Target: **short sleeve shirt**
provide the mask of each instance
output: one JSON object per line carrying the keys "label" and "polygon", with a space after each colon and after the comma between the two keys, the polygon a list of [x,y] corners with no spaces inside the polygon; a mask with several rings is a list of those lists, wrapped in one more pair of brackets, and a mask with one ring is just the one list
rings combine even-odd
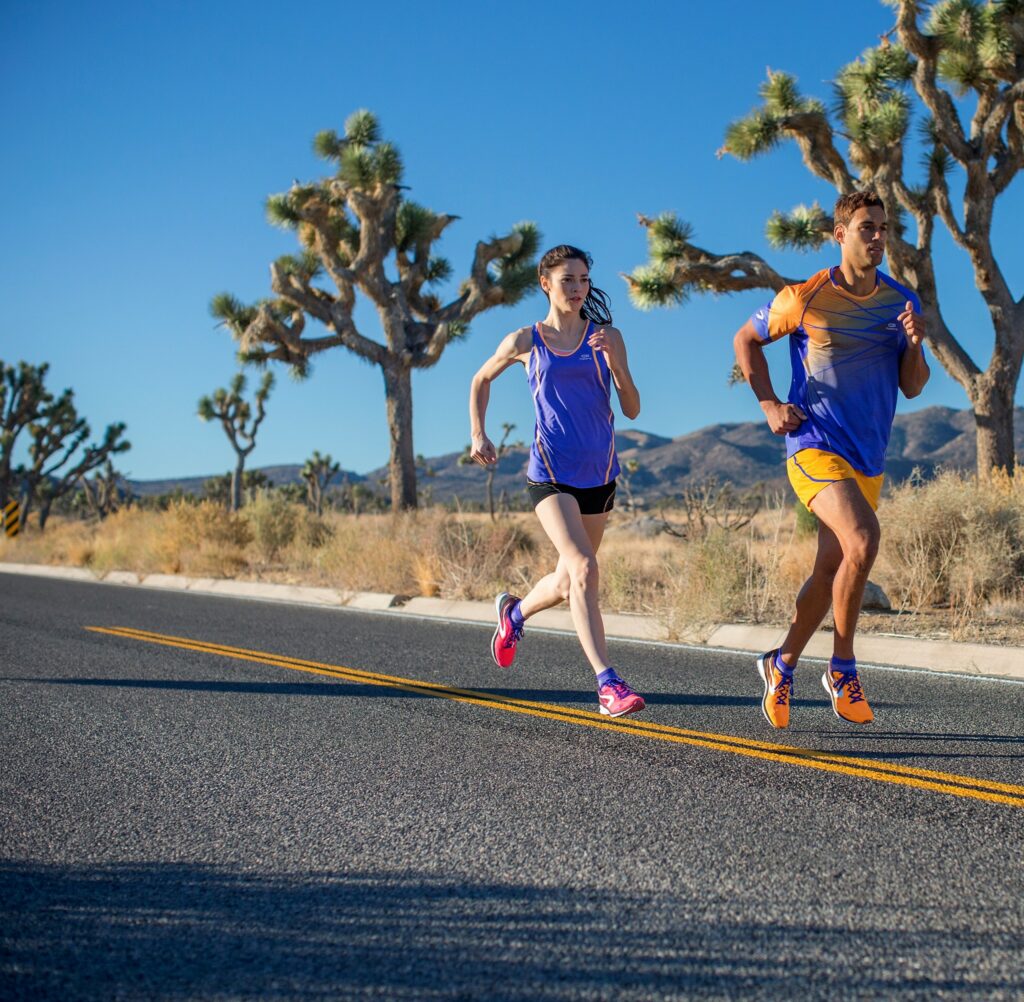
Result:
{"label": "short sleeve shirt", "polygon": [[788,457],[808,447],[836,453],[868,477],[882,473],[898,395],[900,362],[907,340],[898,317],[910,301],[916,313],[921,311],[918,296],[879,271],[875,291],[860,298],[839,287],[834,280],[834,267],[817,273],[804,283],[785,287],[750,319],[765,344],[789,335],[793,376],[787,401],[800,407],[808,418],[794,431],[786,434]]}

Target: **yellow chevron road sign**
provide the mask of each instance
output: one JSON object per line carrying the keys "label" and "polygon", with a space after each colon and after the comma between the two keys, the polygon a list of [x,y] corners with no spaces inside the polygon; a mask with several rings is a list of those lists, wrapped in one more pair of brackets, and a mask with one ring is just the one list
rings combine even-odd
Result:
{"label": "yellow chevron road sign", "polygon": [[9,537],[14,537],[20,532],[21,518],[20,506],[17,500],[11,500],[2,510],[2,523],[5,534]]}

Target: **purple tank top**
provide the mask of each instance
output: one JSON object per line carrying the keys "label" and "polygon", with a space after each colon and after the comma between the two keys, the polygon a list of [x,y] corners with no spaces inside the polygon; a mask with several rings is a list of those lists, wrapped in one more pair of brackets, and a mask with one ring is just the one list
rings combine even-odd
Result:
{"label": "purple tank top", "polygon": [[611,377],[604,354],[589,347],[587,339],[594,325],[588,322],[576,350],[566,353],[553,352],[546,344],[536,323],[532,332],[532,347],[526,368],[536,413],[536,428],[530,454],[527,477],[536,482],[556,482],[579,488],[597,487],[608,483],[619,474],[619,466],[615,450],[614,419],[610,403]]}

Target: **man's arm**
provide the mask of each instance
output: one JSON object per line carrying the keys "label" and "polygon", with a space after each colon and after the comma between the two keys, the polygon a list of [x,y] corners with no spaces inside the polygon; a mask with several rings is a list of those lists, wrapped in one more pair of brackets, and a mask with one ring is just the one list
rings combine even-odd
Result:
{"label": "man's arm", "polygon": [[925,333],[925,323],[922,315],[914,312],[912,303],[908,301],[904,310],[897,319],[903,326],[906,339],[906,347],[900,361],[899,378],[899,388],[908,399],[918,396],[930,377],[930,369],[924,357],[923,344]]}
{"label": "man's arm", "polygon": [[758,400],[773,433],[781,435],[794,430],[806,419],[806,415],[798,406],[780,401],[773,389],[768,365],[763,352],[764,344],[752,321],[748,320],[737,332],[734,338],[734,347],[737,361],[744,376]]}

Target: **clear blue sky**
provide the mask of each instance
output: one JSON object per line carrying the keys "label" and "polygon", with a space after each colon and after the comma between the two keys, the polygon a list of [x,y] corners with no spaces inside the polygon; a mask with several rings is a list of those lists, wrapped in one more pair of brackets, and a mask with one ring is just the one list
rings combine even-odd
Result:
{"label": "clear blue sky", "polygon": [[[610,292],[644,402],[635,427],[674,436],[713,422],[762,418],[746,388],[727,389],[732,333],[768,294],[695,299],[681,309],[639,313],[629,303],[619,273],[646,261],[645,239],[635,214],[674,209],[695,226],[698,242],[718,252],[748,249],[764,254],[784,273],[802,277],[832,261],[833,255],[776,254],[767,249],[762,228],[771,210],[817,199],[830,206],[835,192],[806,173],[791,146],[748,164],[714,157],[727,123],[752,108],[767,66],[795,72],[804,91],[829,100],[831,76],[891,25],[891,11],[878,2],[855,0],[825,16],[819,2],[753,3],[689,5],[675,2],[562,4],[338,4],[313,0],[292,8],[269,2],[42,3],[5,5],[0,16],[0,181],[5,198],[0,280],[7,313],[0,331],[0,358],[50,362],[52,387],[72,386],[97,435],[109,421],[125,420],[133,447],[117,464],[134,478],[201,475],[227,470],[233,455],[220,429],[195,418],[197,398],[228,381],[236,369],[234,342],[207,314],[211,295],[225,289],[249,301],[269,294],[268,262],[295,247],[293,235],[269,227],[262,212],[265,196],[326,172],[309,147],[316,131],[341,125],[355,108],[370,107],[403,153],[413,199],[461,217],[439,247],[462,277],[476,241],[525,218],[538,221],[546,245],[570,241],[594,253],[594,282]],[[297,385],[282,368],[250,466],[300,462],[316,448],[361,473],[387,462],[388,446],[380,372],[339,350],[319,357],[310,380]],[[539,294],[512,309],[494,310],[476,320],[471,336],[414,379],[415,447],[426,456],[458,450],[468,441],[466,398],[470,377],[504,332],[544,315]],[[940,272],[944,313],[983,368],[991,348],[991,328],[964,261],[943,237]],[[1024,183],[1019,181],[998,207],[997,248],[1016,295],[1021,293],[1024,259],[1010,222],[1024,218]],[[509,420],[528,438],[533,419],[524,381],[514,370],[496,383],[488,419],[492,432]],[[912,406],[967,406],[963,392],[936,365],[932,383]],[[787,351],[769,353],[783,393]],[[366,333],[375,335],[372,311],[363,311]]]}

